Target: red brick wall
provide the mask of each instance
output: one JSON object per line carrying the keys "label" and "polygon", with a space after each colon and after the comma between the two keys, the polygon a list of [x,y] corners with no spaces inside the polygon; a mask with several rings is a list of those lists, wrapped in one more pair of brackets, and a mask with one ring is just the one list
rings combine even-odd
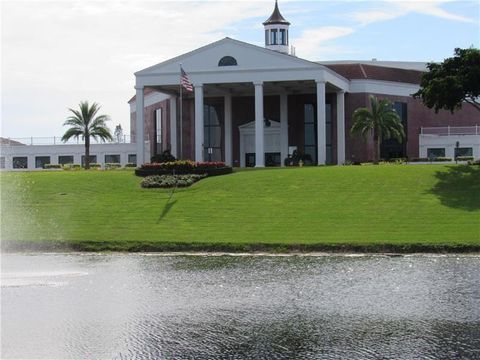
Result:
{"label": "red brick wall", "polygon": [[[452,114],[447,111],[440,111],[436,114],[434,110],[427,108],[420,100],[409,97],[375,94],[380,99],[388,99],[394,102],[402,102],[407,104],[407,158],[414,158],[419,156],[419,136],[421,127],[467,126],[472,126],[480,124],[480,113],[472,106],[468,104],[464,104],[462,109]],[[349,132],[352,125],[352,116],[354,111],[359,107],[365,107],[369,105],[368,93],[358,93],[352,94],[346,93],[345,103],[346,137],[346,159],[356,161],[367,161],[373,159],[373,139],[369,137],[367,143],[359,136],[351,136]]]}

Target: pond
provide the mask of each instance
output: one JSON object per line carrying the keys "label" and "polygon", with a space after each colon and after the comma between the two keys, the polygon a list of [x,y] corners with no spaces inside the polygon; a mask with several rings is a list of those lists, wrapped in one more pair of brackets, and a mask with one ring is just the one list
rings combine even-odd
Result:
{"label": "pond", "polygon": [[236,359],[257,358],[280,359],[302,358],[323,359],[349,359],[480,358],[480,257],[474,255],[454,256],[416,255],[399,257],[375,256],[216,256],[117,254],[2,254],[1,358],[83,358]]}

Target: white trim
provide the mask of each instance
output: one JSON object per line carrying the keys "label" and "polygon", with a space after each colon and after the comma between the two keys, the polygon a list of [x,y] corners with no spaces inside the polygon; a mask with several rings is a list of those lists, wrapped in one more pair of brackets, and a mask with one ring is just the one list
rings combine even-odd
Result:
{"label": "white trim", "polygon": [[281,166],[285,166],[284,161],[288,155],[288,96],[285,92],[280,95],[280,144],[281,162]]}
{"label": "white trim", "polygon": [[194,86],[195,117],[195,161],[199,162],[203,162],[204,142],[204,119],[203,117],[204,113],[203,88],[201,84],[198,84]]}
{"label": "white trim", "polygon": [[337,107],[337,164],[342,166],[345,162],[345,111],[344,92],[339,90],[336,97]]}
{"label": "white trim", "polygon": [[224,117],[225,125],[224,123],[225,143],[224,141],[225,147],[225,162],[228,166],[232,166],[232,95],[228,94],[224,96]]}
{"label": "white trim", "polygon": [[137,165],[141,165],[145,163],[145,158],[144,127],[144,87],[136,87],[136,129],[135,140],[137,148]]}
{"label": "white trim", "polygon": [[171,154],[176,158],[178,157],[177,144],[177,98],[175,97],[171,97],[169,101],[170,103],[170,138]]}
{"label": "white trim", "polygon": [[256,153],[255,162],[255,167],[265,167],[264,152],[264,114],[263,83],[259,82],[260,83],[254,83],[255,91],[255,155]]}
{"label": "white trim", "polygon": [[[159,92],[154,92],[148,94],[144,96],[144,105],[145,109],[147,107],[155,104],[168,99],[172,97],[170,95]],[[135,113],[136,109],[136,99],[135,99],[130,102],[130,113]]]}
{"label": "white trim", "polygon": [[317,152],[317,159],[318,165],[324,165],[326,162],[326,102],[325,83],[318,80],[316,84],[317,90]]}
{"label": "white trim", "polygon": [[416,92],[420,89],[420,85],[406,83],[396,82],[377,80],[370,80],[354,79],[350,81],[350,93],[367,93],[388,95],[405,96],[410,96]]}

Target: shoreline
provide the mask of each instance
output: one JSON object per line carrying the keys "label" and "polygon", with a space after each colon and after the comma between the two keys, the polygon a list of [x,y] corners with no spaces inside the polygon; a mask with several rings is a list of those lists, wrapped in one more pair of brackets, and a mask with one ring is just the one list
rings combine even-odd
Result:
{"label": "shoreline", "polygon": [[397,256],[415,254],[480,254],[480,244],[366,244],[362,245],[354,244],[286,244],[266,243],[258,244],[204,243],[154,243],[138,241],[115,242],[105,241],[85,241],[76,243],[68,242],[41,242],[19,241],[7,241],[1,240],[1,253],[30,252],[76,253],[91,253],[100,252],[146,254],[169,254],[186,255],[193,254],[206,255],[223,254],[254,255],[261,254],[266,256],[271,255],[299,255],[314,254],[333,255],[352,254]]}

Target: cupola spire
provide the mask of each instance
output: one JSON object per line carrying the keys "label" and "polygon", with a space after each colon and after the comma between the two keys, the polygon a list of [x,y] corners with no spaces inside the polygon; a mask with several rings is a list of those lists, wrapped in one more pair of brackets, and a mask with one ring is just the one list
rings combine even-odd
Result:
{"label": "cupola spire", "polygon": [[274,10],[270,17],[263,23],[265,31],[265,47],[269,49],[277,51],[288,54],[289,52],[289,27],[290,23],[282,16],[279,9],[277,0],[276,0]]}

